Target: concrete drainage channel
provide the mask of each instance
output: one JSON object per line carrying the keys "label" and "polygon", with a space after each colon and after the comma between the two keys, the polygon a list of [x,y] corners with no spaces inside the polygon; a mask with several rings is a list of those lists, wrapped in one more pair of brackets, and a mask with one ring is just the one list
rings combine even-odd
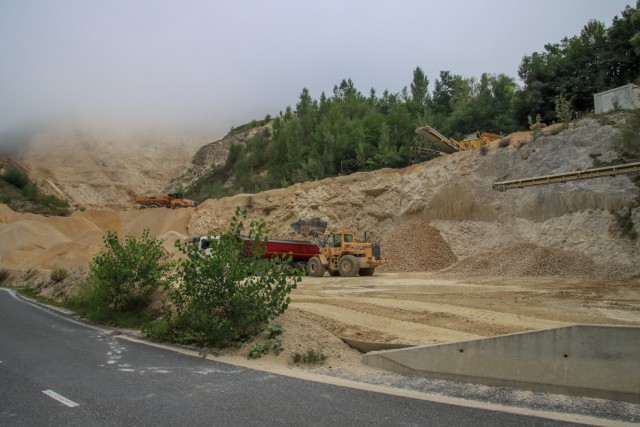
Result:
{"label": "concrete drainage channel", "polygon": [[575,325],[566,327],[513,334],[468,341],[373,352],[363,355],[364,364],[400,373],[449,380],[518,388],[640,403],[640,326]]}

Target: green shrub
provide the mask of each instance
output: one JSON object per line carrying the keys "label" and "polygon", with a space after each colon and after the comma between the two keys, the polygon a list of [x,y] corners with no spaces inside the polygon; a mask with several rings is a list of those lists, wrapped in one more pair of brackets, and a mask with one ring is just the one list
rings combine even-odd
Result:
{"label": "green shrub", "polygon": [[28,176],[24,172],[19,169],[15,167],[10,167],[1,177],[8,183],[13,185],[18,188],[23,189],[29,182]]}
{"label": "green shrub", "polygon": [[277,356],[281,353],[283,348],[280,341],[280,336],[284,331],[281,324],[270,324],[263,333],[267,338],[265,341],[254,344],[249,350],[247,357],[250,358],[258,358],[272,350]]}
{"label": "green shrub", "polygon": [[292,362],[295,364],[303,363],[306,364],[322,364],[328,357],[324,354],[323,354],[321,350],[312,349],[308,349],[306,353],[302,353],[295,352],[291,357]]}
{"label": "green shrub", "polygon": [[67,270],[61,267],[56,267],[51,271],[50,276],[50,278],[53,282],[57,283],[65,279],[69,274]]}
{"label": "green shrub", "polygon": [[250,349],[247,357],[251,359],[259,358],[264,355],[268,353],[272,350],[278,356],[282,351],[282,346],[279,339],[268,339],[264,341],[254,344]]}
{"label": "green shrub", "polygon": [[40,194],[38,190],[36,185],[33,183],[29,183],[22,187],[22,193],[25,198],[32,201],[37,201],[39,198]]}
{"label": "green shrub", "polygon": [[4,268],[0,268],[0,283],[7,281],[10,276],[10,273],[8,269]]}
{"label": "green shrub", "polygon": [[620,132],[616,139],[617,144],[624,156],[632,160],[636,161],[640,159],[640,109],[631,111],[628,115],[626,123],[620,124],[619,127]]}
{"label": "green shrub", "polygon": [[632,212],[633,212],[631,207],[629,207],[613,213],[616,221],[617,230],[619,235],[633,240],[637,239],[638,235],[634,225]]}
{"label": "green shrub", "polygon": [[566,126],[573,118],[573,113],[572,109],[571,102],[562,95],[558,95],[555,99],[555,111],[557,119]]}
{"label": "green shrub", "polygon": [[146,331],[151,337],[183,343],[197,344],[205,347],[221,348],[235,342],[244,340],[260,333],[268,322],[284,312],[290,301],[289,294],[301,279],[298,269],[288,273],[279,268],[280,259],[261,259],[268,233],[263,219],[249,222],[246,232],[251,243],[248,247],[238,237],[243,231],[247,213],[238,208],[228,228],[217,240],[213,240],[207,252],[200,250],[195,244],[185,248],[177,241],[177,247],[187,256],[179,262],[178,273],[181,285],[170,292],[172,310],[167,312],[162,320],[151,324]]}
{"label": "green shrub", "polygon": [[153,292],[161,286],[165,287],[170,283],[172,267],[161,245],[162,241],[149,236],[149,230],[145,228],[140,239],[128,234],[121,242],[116,232],[110,231],[103,237],[105,249],[91,260],[89,274],[78,296],[68,299],[68,306],[87,316],[90,320],[126,325],[135,325],[149,320],[153,313],[148,310]]}

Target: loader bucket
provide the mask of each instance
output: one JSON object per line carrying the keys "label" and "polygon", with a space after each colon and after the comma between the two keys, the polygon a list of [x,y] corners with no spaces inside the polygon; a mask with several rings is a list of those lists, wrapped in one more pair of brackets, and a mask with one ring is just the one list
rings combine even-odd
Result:
{"label": "loader bucket", "polygon": [[321,219],[316,217],[317,218],[304,219],[300,219],[297,221],[290,224],[291,227],[294,232],[306,236],[315,236],[322,235],[325,231],[328,225],[327,221]]}

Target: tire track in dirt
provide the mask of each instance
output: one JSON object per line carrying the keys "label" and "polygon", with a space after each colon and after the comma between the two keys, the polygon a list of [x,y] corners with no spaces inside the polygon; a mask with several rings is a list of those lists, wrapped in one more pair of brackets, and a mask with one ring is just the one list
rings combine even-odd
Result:
{"label": "tire track in dirt", "polygon": [[527,330],[552,328],[571,325],[571,323],[538,318],[516,314],[480,309],[471,308],[447,304],[412,301],[394,299],[364,298],[360,297],[359,302],[390,308],[394,308],[419,312],[429,311],[435,313],[441,312],[451,314],[456,316],[473,320],[478,320],[492,324],[498,324],[510,327],[526,329]]}
{"label": "tire track in dirt", "polygon": [[291,307],[341,322],[348,325],[360,326],[364,328],[377,330],[395,336],[408,343],[417,344],[425,344],[467,340],[479,338],[483,336],[465,332],[417,323],[394,319],[387,317],[375,315],[351,309],[320,303],[293,302]]}

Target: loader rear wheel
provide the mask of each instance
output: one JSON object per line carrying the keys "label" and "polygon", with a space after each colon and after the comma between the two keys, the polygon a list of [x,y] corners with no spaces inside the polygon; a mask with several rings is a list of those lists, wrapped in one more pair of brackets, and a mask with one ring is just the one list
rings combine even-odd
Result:
{"label": "loader rear wheel", "polygon": [[371,267],[369,268],[360,268],[359,273],[360,276],[371,276],[374,274],[376,267]]}
{"label": "loader rear wheel", "polygon": [[309,276],[314,277],[322,277],[325,273],[326,269],[322,263],[319,257],[312,257],[307,264],[307,272]]}
{"label": "loader rear wheel", "polygon": [[359,265],[358,261],[355,256],[351,255],[343,255],[338,261],[338,269],[341,276],[348,277],[354,277],[358,275],[359,269]]}

